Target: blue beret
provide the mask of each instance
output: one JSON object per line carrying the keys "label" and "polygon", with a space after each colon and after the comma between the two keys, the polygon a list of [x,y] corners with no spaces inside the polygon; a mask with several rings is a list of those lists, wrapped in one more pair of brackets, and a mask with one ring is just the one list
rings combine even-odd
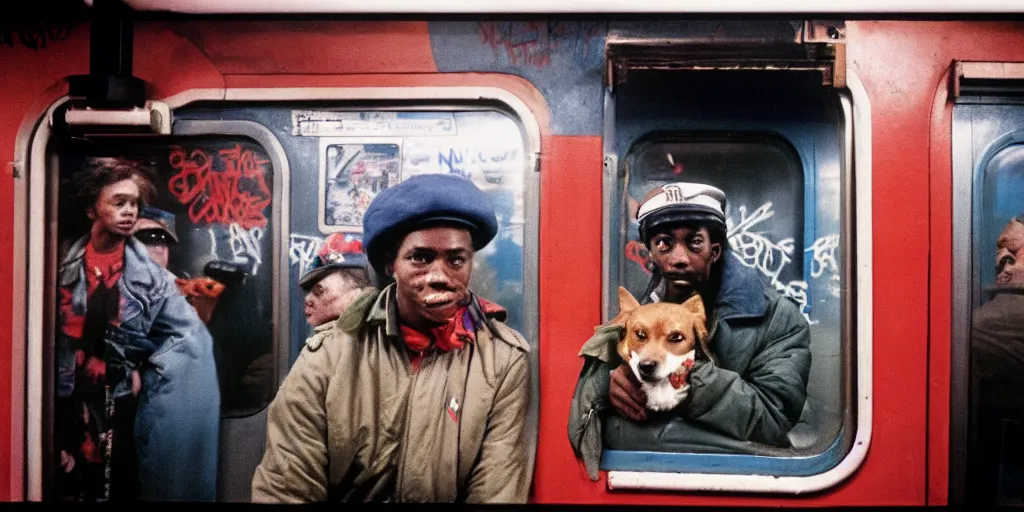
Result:
{"label": "blue beret", "polygon": [[486,246],[497,234],[497,221],[491,201],[486,194],[474,185],[470,179],[451,174],[425,174],[411,177],[397,185],[385,189],[373,199],[363,216],[363,244],[371,264],[379,269],[384,250],[420,225],[431,222],[444,221],[465,225],[470,231],[475,251]]}

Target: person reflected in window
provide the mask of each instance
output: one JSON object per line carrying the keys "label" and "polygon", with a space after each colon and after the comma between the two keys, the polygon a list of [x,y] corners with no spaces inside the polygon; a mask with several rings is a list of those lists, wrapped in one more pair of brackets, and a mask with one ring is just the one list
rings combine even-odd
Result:
{"label": "person reflected in window", "polygon": [[[652,280],[638,298],[641,304],[662,301],[681,303],[698,294],[706,310],[708,340],[713,359],[698,351],[696,361],[685,377],[690,386],[688,397],[673,410],[656,413],[645,408],[646,397],[634,373],[617,355],[615,347],[622,335],[622,327],[611,324],[600,326],[578,353],[585,359],[571,406],[568,436],[578,459],[583,462],[590,477],[596,480],[604,440],[611,438],[625,445],[645,444],[644,450],[729,451],[741,441],[782,447],[789,446],[788,432],[799,421],[806,399],[811,360],[809,326],[796,303],[764,285],[755,271],[728,257],[725,193],[705,184],[679,182],[653,188],[638,204],[639,239],[648,247]],[[622,418],[614,430],[602,433],[603,421],[609,417]]]}
{"label": "person reflected in window", "polygon": [[119,158],[90,158],[76,176],[73,198],[90,223],[90,230],[74,242],[61,261],[58,273],[58,324],[55,355],[57,365],[55,413],[56,445],[59,456],[58,493],[66,501],[215,501],[219,424],[219,395],[210,334],[165,271],[150,258],[145,246],[131,235],[141,209],[154,196],[154,188],[147,174],[136,161]]}
{"label": "person reflected in window", "polygon": [[317,502],[321,501],[525,503],[529,495],[536,449],[526,424],[530,403],[529,345],[517,331],[505,325],[506,311],[469,290],[475,253],[492,241],[499,229],[488,197],[467,179],[452,175],[433,174],[416,176],[383,191],[371,202],[363,218],[363,241],[368,259],[384,289],[364,291],[330,328],[309,338],[269,409],[265,454],[252,479],[252,499],[256,502]]}
{"label": "person reflected in window", "polygon": [[1024,311],[1024,213],[1007,223],[997,240],[995,260],[996,274],[994,285],[985,287],[983,292],[991,298],[974,310],[972,317],[971,360],[972,397],[976,407],[975,424],[975,437],[979,443],[969,471],[973,497],[979,504],[1000,505],[995,499],[1001,485],[1001,474],[1013,467],[1018,474],[1024,470],[1021,466],[1024,459],[1018,451],[1021,444],[1019,439],[1024,421]]}
{"label": "person reflected in window", "polygon": [[[179,244],[175,223],[175,214],[148,205],[141,212],[132,235],[144,244],[152,260],[165,269],[169,266],[170,246]],[[224,284],[214,279],[204,276],[186,279],[180,278],[169,270],[168,275],[176,284],[189,302],[196,310],[204,324],[209,325],[212,315],[220,296],[226,288]]]}
{"label": "person reflected in window", "polygon": [[300,279],[299,284],[304,292],[304,314],[307,322],[314,330],[314,334],[328,330],[330,323],[338,318],[366,288],[372,287],[367,269],[368,263],[360,240],[345,240],[345,234],[335,233],[326,238],[323,245],[310,266]]}
{"label": "person reflected in window", "polygon": [[179,243],[175,227],[175,216],[171,213],[148,205],[141,212],[133,230],[133,235],[146,246],[147,251],[153,261],[164,268],[168,268],[170,245]]}
{"label": "person reflected in window", "polygon": [[[358,239],[346,241],[343,233],[335,233],[327,237],[310,266],[300,278],[299,284],[304,293],[304,313],[307,322],[312,329],[312,336],[322,336],[333,327],[333,323],[341,316],[361,293],[372,291],[366,256]],[[246,368],[240,380],[249,403],[263,404],[270,400],[273,390],[272,366],[274,361],[273,354],[268,352],[254,359]]]}

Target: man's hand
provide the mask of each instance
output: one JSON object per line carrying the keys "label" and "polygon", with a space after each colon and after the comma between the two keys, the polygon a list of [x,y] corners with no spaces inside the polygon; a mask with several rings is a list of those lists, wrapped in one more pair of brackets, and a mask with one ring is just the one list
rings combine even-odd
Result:
{"label": "man's hand", "polygon": [[641,387],[640,383],[627,365],[623,364],[610,373],[609,395],[611,403],[621,415],[633,421],[642,421],[646,419],[646,396]]}

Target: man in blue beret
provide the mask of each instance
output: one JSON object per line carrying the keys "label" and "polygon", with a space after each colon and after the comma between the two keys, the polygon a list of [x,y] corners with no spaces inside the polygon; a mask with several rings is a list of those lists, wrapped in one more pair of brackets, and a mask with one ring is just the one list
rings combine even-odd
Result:
{"label": "man in blue beret", "polygon": [[494,239],[498,225],[488,197],[467,179],[452,175],[420,175],[380,192],[363,215],[363,242],[371,265],[382,276],[383,288],[364,291],[330,329],[309,339],[270,407],[265,455],[253,478],[252,495],[255,502],[364,501],[405,502],[525,503],[532,481],[536,439],[529,435],[526,422],[530,405],[529,343],[505,323],[506,311],[469,290],[474,254]]}

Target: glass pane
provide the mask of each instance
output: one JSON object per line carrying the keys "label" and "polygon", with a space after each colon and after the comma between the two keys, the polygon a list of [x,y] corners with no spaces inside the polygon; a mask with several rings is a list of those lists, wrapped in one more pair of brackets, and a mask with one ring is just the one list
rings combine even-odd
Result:
{"label": "glass pane", "polygon": [[1020,484],[1024,479],[1024,448],[1020,441],[1024,419],[1024,402],[1020,399],[1024,381],[1024,194],[1024,144],[1010,143],[996,148],[981,164],[975,179],[980,194],[974,204],[976,268],[980,283],[971,320],[971,356],[970,383],[971,411],[968,458],[968,495],[971,503],[998,505],[1018,505],[1024,503],[1024,493]]}
{"label": "glass pane", "polygon": [[[295,146],[300,153],[307,145],[302,139],[317,139],[320,183],[301,179],[298,162],[292,164],[292,229],[290,240],[292,314],[301,321],[302,295],[297,282],[330,232],[344,232],[347,240],[361,239],[362,216],[372,199],[383,190],[415,175],[437,173],[452,173],[471,179],[493,202],[499,225],[498,236],[476,255],[471,284],[474,292],[507,308],[509,326],[524,333],[523,247],[526,212],[524,200],[526,163],[524,138],[518,122],[502,112],[486,110],[449,112],[437,111],[389,112],[377,111],[292,111],[293,137],[282,140],[286,150]],[[301,345],[310,328],[293,322],[292,345]],[[319,210],[307,200],[310,189],[314,189],[321,203]],[[320,216],[312,225],[304,219],[318,211]],[[299,352],[293,349],[291,361]]]}
{"label": "glass pane", "polygon": [[[637,430],[615,415],[608,417],[607,430],[606,447],[624,452],[615,453],[616,463],[628,461],[626,452],[739,453],[756,455],[797,456],[829,453],[829,460],[839,461],[836,445],[844,417],[842,343],[840,319],[840,171],[838,158],[815,160],[809,172],[797,151],[784,138],[758,133],[726,135],[659,133],[642,139],[631,148],[625,159],[626,176],[622,209],[629,222],[623,224],[617,280],[637,297],[650,282],[651,272],[645,265],[649,253],[639,237],[636,215],[638,203],[652,188],[678,180],[705,183],[721,188],[726,194],[728,256],[733,262],[756,270],[766,286],[793,300],[810,325],[811,363],[806,402],[800,420],[789,433],[790,447],[785,450],[732,438],[680,420],[654,426],[655,431],[626,435],[621,433]],[[665,459],[666,468],[675,463]]]}
{"label": "glass pane", "polygon": [[[72,190],[75,172],[90,155],[117,155],[148,166],[157,193],[151,207],[160,210],[155,218],[172,230],[178,241],[151,234],[153,229],[140,230],[135,236],[146,243],[152,259],[165,262],[181,292],[185,293],[212,336],[220,386],[222,416],[245,416],[261,410],[270,400],[274,391],[272,289],[271,260],[274,223],[272,212],[274,170],[264,149],[249,139],[237,137],[207,137],[159,141],[133,141],[116,144],[80,146],[63,154],[61,196],[66,197]],[[91,221],[65,201],[59,207],[60,260],[74,241],[88,231]],[[142,218],[137,227],[157,228],[153,221]]]}

